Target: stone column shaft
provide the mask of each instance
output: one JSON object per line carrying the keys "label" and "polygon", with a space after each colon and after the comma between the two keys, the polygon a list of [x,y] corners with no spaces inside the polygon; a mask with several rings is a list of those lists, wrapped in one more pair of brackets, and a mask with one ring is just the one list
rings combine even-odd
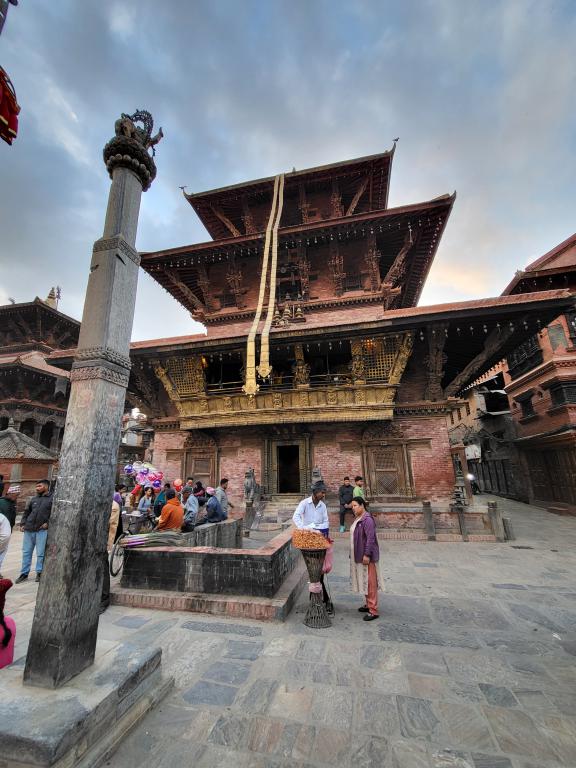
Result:
{"label": "stone column shaft", "polygon": [[[129,349],[137,286],[139,258],[135,244],[141,194],[155,174],[155,167],[147,152],[146,133],[138,134],[132,120],[143,120],[138,113],[128,122],[117,121],[117,136],[105,147],[104,156],[112,179],[103,237],[94,245],[78,347],[71,373],[71,389],[57,481],[48,533],[45,566],[39,589],[24,675],[24,683],[52,688],[58,687],[94,662],[103,574],[107,566],[106,547],[122,418],[130,368]],[[128,136],[130,125],[135,134]]]}

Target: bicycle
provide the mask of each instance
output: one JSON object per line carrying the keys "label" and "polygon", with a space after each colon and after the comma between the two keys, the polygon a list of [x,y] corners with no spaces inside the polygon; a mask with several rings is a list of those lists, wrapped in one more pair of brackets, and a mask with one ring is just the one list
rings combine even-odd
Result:
{"label": "bicycle", "polygon": [[127,526],[128,530],[122,533],[115,542],[111,551],[109,562],[109,567],[110,575],[114,577],[120,574],[123,567],[125,558],[127,555],[127,551],[122,542],[129,536],[141,533],[147,533],[153,531],[156,525],[154,516],[148,513],[143,521],[142,516],[132,513],[128,515],[130,519]]}

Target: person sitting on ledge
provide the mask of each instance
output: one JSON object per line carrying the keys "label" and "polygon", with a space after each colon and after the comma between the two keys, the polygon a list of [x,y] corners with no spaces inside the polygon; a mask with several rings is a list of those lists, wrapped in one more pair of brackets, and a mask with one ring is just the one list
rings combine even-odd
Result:
{"label": "person sitting on ledge", "polygon": [[166,504],[163,506],[156,530],[176,530],[180,532],[183,524],[184,516],[184,511],[177,497],[174,489],[169,489],[166,493]]}
{"label": "person sitting on ledge", "polygon": [[184,508],[184,520],[182,528],[182,532],[190,532],[194,530],[199,507],[198,500],[189,486],[185,486],[182,491],[182,501]]}
{"label": "person sitting on ledge", "polygon": [[201,524],[223,522],[226,518],[225,514],[223,511],[220,503],[215,495],[216,491],[213,487],[206,488],[206,492],[208,499],[205,508],[206,512],[204,518],[196,524],[197,526]]}

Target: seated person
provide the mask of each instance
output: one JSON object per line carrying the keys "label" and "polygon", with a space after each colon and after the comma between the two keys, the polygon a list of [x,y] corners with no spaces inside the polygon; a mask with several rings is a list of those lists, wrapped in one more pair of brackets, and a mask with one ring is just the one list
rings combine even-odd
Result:
{"label": "seated person", "polygon": [[193,487],[193,494],[198,500],[199,506],[204,506],[207,500],[206,494],[206,490],[203,486],[201,481],[197,481]]}
{"label": "seated person", "polygon": [[176,530],[180,532],[183,524],[184,516],[184,511],[177,497],[174,489],[169,489],[166,493],[166,503],[163,508],[157,526],[157,531],[166,530]]}
{"label": "seated person", "polygon": [[226,519],[220,503],[215,495],[215,489],[209,486],[206,490],[208,499],[205,508],[205,517],[196,525],[207,523],[214,523],[221,522]]}
{"label": "seated person", "polygon": [[182,528],[183,532],[190,532],[194,530],[199,507],[198,500],[189,486],[184,486],[182,493],[182,500],[184,507],[184,522]]}

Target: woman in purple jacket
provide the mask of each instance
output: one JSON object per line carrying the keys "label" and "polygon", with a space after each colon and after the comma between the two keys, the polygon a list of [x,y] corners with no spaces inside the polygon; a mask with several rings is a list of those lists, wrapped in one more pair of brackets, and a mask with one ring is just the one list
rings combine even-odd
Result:
{"label": "woman in purple jacket", "polygon": [[375,521],[366,508],[366,502],[363,497],[357,496],[352,500],[351,505],[355,518],[350,529],[351,547],[350,561],[351,565],[351,577],[352,591],[358,592],[365,595],[365,604],[357,610],[366,614],[363,618],[364,621],[371,621],[379,618],[377,602],[378,589],[383,590],[384,584],[380,567],[379,548],[376,533]]}

